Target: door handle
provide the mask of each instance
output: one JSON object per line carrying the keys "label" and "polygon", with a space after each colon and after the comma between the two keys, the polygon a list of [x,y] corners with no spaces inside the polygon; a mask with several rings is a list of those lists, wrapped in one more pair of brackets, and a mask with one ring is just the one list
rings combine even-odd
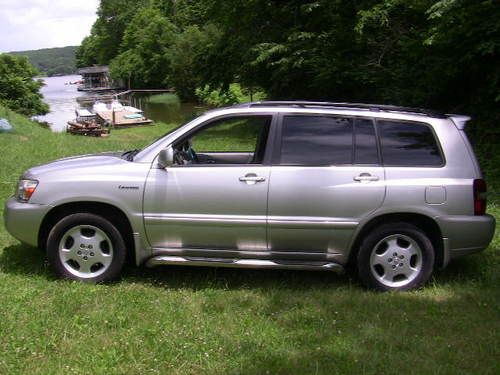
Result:
{"label": "door handle", "polygon": [[240,182],[245,182],[250,185],[256,184],[257,182],[261,182],[265,181],[265,177],[257,176],[257,175],[253,173],[250,173],[238,178]]}
{"label": "door handle", "polygon": [[356,181],[361,182],[378,181],[380,177],[372,175],[368,173],[362,173],[357,176],[353,177],[353,180]]}

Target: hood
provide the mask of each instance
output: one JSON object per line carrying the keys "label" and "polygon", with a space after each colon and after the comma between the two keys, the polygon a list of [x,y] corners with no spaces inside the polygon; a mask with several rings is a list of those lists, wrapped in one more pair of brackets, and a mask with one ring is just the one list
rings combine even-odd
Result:
{"label": "hood", "polygon": [[122,159],[121,156],[123,152],[108,152],[97,154],[87,155],[71,157],[60,159],[50,163],[31,168],[23,174],[23,178],[35,178],[41,175],[49,173],[54,171],[61,172],[65,170],[73,170],[81,168],[89,168],[118,164],[129,163]]}

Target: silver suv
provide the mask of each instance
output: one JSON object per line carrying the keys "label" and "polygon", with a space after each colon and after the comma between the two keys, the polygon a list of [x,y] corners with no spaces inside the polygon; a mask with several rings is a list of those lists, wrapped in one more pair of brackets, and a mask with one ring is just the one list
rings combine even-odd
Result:
{"label": "silver suv", "polygon": [[452,258],[484,250],[494,235],[495,219],[486,213],[486,187],[472,149],[464,132],[467,116],[444,115],[418,109],[358,104],[311,102],[257,102],[210,111],[162,137],[142,150],[67,158],[29,169],[20,179],[17,194],[6,202],[5,220],[8,231],[21,241],[45,249],[53,270],[62,277],[84,281],[101,282],[117,278],[128,256],[138,265],[182,265],[321,270],[341,271],[348,265],[355,266],[363,284],[379,290],[405,290],[421,286],[429,279],[434,269],[445,267]]}

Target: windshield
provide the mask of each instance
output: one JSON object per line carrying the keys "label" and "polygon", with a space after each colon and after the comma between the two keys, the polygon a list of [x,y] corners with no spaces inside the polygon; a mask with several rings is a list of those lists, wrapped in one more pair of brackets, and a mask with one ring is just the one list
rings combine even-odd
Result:
{"label": "windshield", "polygon": [[[168,135],[169,135],[173,133],[183,126],[185,125],[183,124],[181,124],[168,131],[162,135],[156,138],[150,145],[151,146],[152,146],[162,139]],[[148,145],[147,147],[149,147]]]}

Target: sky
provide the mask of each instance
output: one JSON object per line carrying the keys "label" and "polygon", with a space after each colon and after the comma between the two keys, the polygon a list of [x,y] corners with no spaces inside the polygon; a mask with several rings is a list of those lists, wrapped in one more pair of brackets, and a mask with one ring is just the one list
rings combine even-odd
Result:
{"label": "sky", "polygon": [[74,45],[79,45],[84,37],[89,35],[91,27],[95,20],[99,0],[0,0],[0,52],[18,51]]}

